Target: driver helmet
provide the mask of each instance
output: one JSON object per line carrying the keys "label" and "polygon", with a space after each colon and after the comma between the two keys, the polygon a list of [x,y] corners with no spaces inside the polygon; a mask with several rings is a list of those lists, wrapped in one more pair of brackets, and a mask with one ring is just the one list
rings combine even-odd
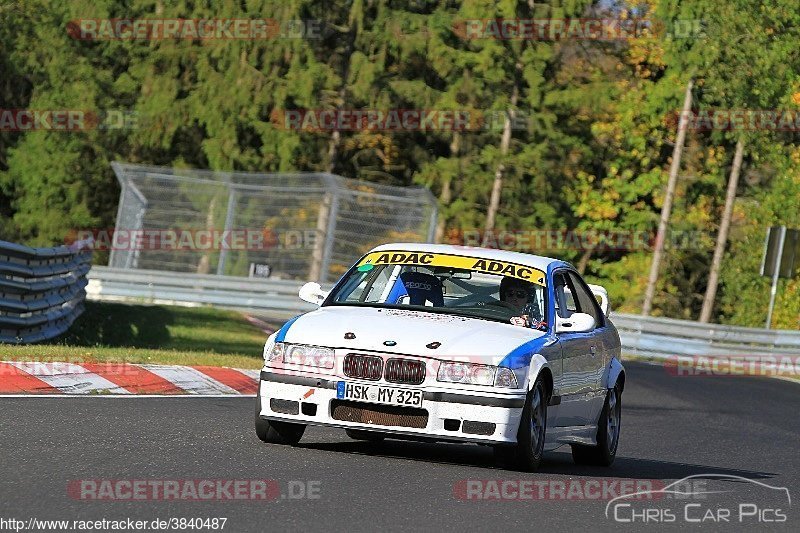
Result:
{"label": "driver helmet", "polygon": [[519,279],[506,276],[501,280],[500,287],[500,297],[501,301],[507,302],[515,305],[520,308],[524,307],[532,298],[532,285],[528,282]]}

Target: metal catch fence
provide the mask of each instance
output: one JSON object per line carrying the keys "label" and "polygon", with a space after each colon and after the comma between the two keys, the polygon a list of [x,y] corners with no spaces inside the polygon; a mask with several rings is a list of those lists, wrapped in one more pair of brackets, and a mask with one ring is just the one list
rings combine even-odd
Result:
{"label": "metal catch fence", "polygon": [[436,199],[423,187],[401,187],[357,181],[326,173],[276,173],[220,172],[112,163],[122,188],[115,231],[116,235],[142,234],[146,237],[133,244],[131,239],[124,239],[126,244],[111,246],[109,267],[239,276],[249,276],[255,271],[275,279],[299,279],[326,282],[336,278],[360,255],[377,244],[394,241],[424,242],[433,240],[437,216]]}

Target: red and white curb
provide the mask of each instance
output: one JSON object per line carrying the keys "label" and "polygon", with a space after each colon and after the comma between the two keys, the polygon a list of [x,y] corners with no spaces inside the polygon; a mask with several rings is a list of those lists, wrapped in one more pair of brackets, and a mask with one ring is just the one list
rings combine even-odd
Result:
{"label": "red and white curb", "polygon": [[258,390],[259,370],[239,369],[220,367],[113,363],[11,362],[0,362],[0,395],[6,396],[29,395],[144,395],[153,396],[176,395],[211,396],[233,396],[237,395],[254,396]]}

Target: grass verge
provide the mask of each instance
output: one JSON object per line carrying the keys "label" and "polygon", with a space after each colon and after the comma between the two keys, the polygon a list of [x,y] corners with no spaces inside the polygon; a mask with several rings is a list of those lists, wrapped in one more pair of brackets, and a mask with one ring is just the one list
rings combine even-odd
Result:
{"label": "grass verge", "polygon": [[267,334],[249,322],[238,312],[202,307],[196,308],[172,306],[130,305],[116,303],[86,302],[86,308],[67,333],[49,343],[23,346],[0,345],[0,360],[91,362],[115,362],[223,366],[242,368],[259,368],[262,363],[262,350]]}

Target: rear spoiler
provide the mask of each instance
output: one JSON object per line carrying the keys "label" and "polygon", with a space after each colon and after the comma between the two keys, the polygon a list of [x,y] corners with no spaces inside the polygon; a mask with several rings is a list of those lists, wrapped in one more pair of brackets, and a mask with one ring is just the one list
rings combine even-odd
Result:
{"label": "rear spoiler", "polygon": [[611,309],[607,290],[603,287],[599,285],[593,284],[588,284],[589,288],[597,300],[605,316],[609,316]]}

